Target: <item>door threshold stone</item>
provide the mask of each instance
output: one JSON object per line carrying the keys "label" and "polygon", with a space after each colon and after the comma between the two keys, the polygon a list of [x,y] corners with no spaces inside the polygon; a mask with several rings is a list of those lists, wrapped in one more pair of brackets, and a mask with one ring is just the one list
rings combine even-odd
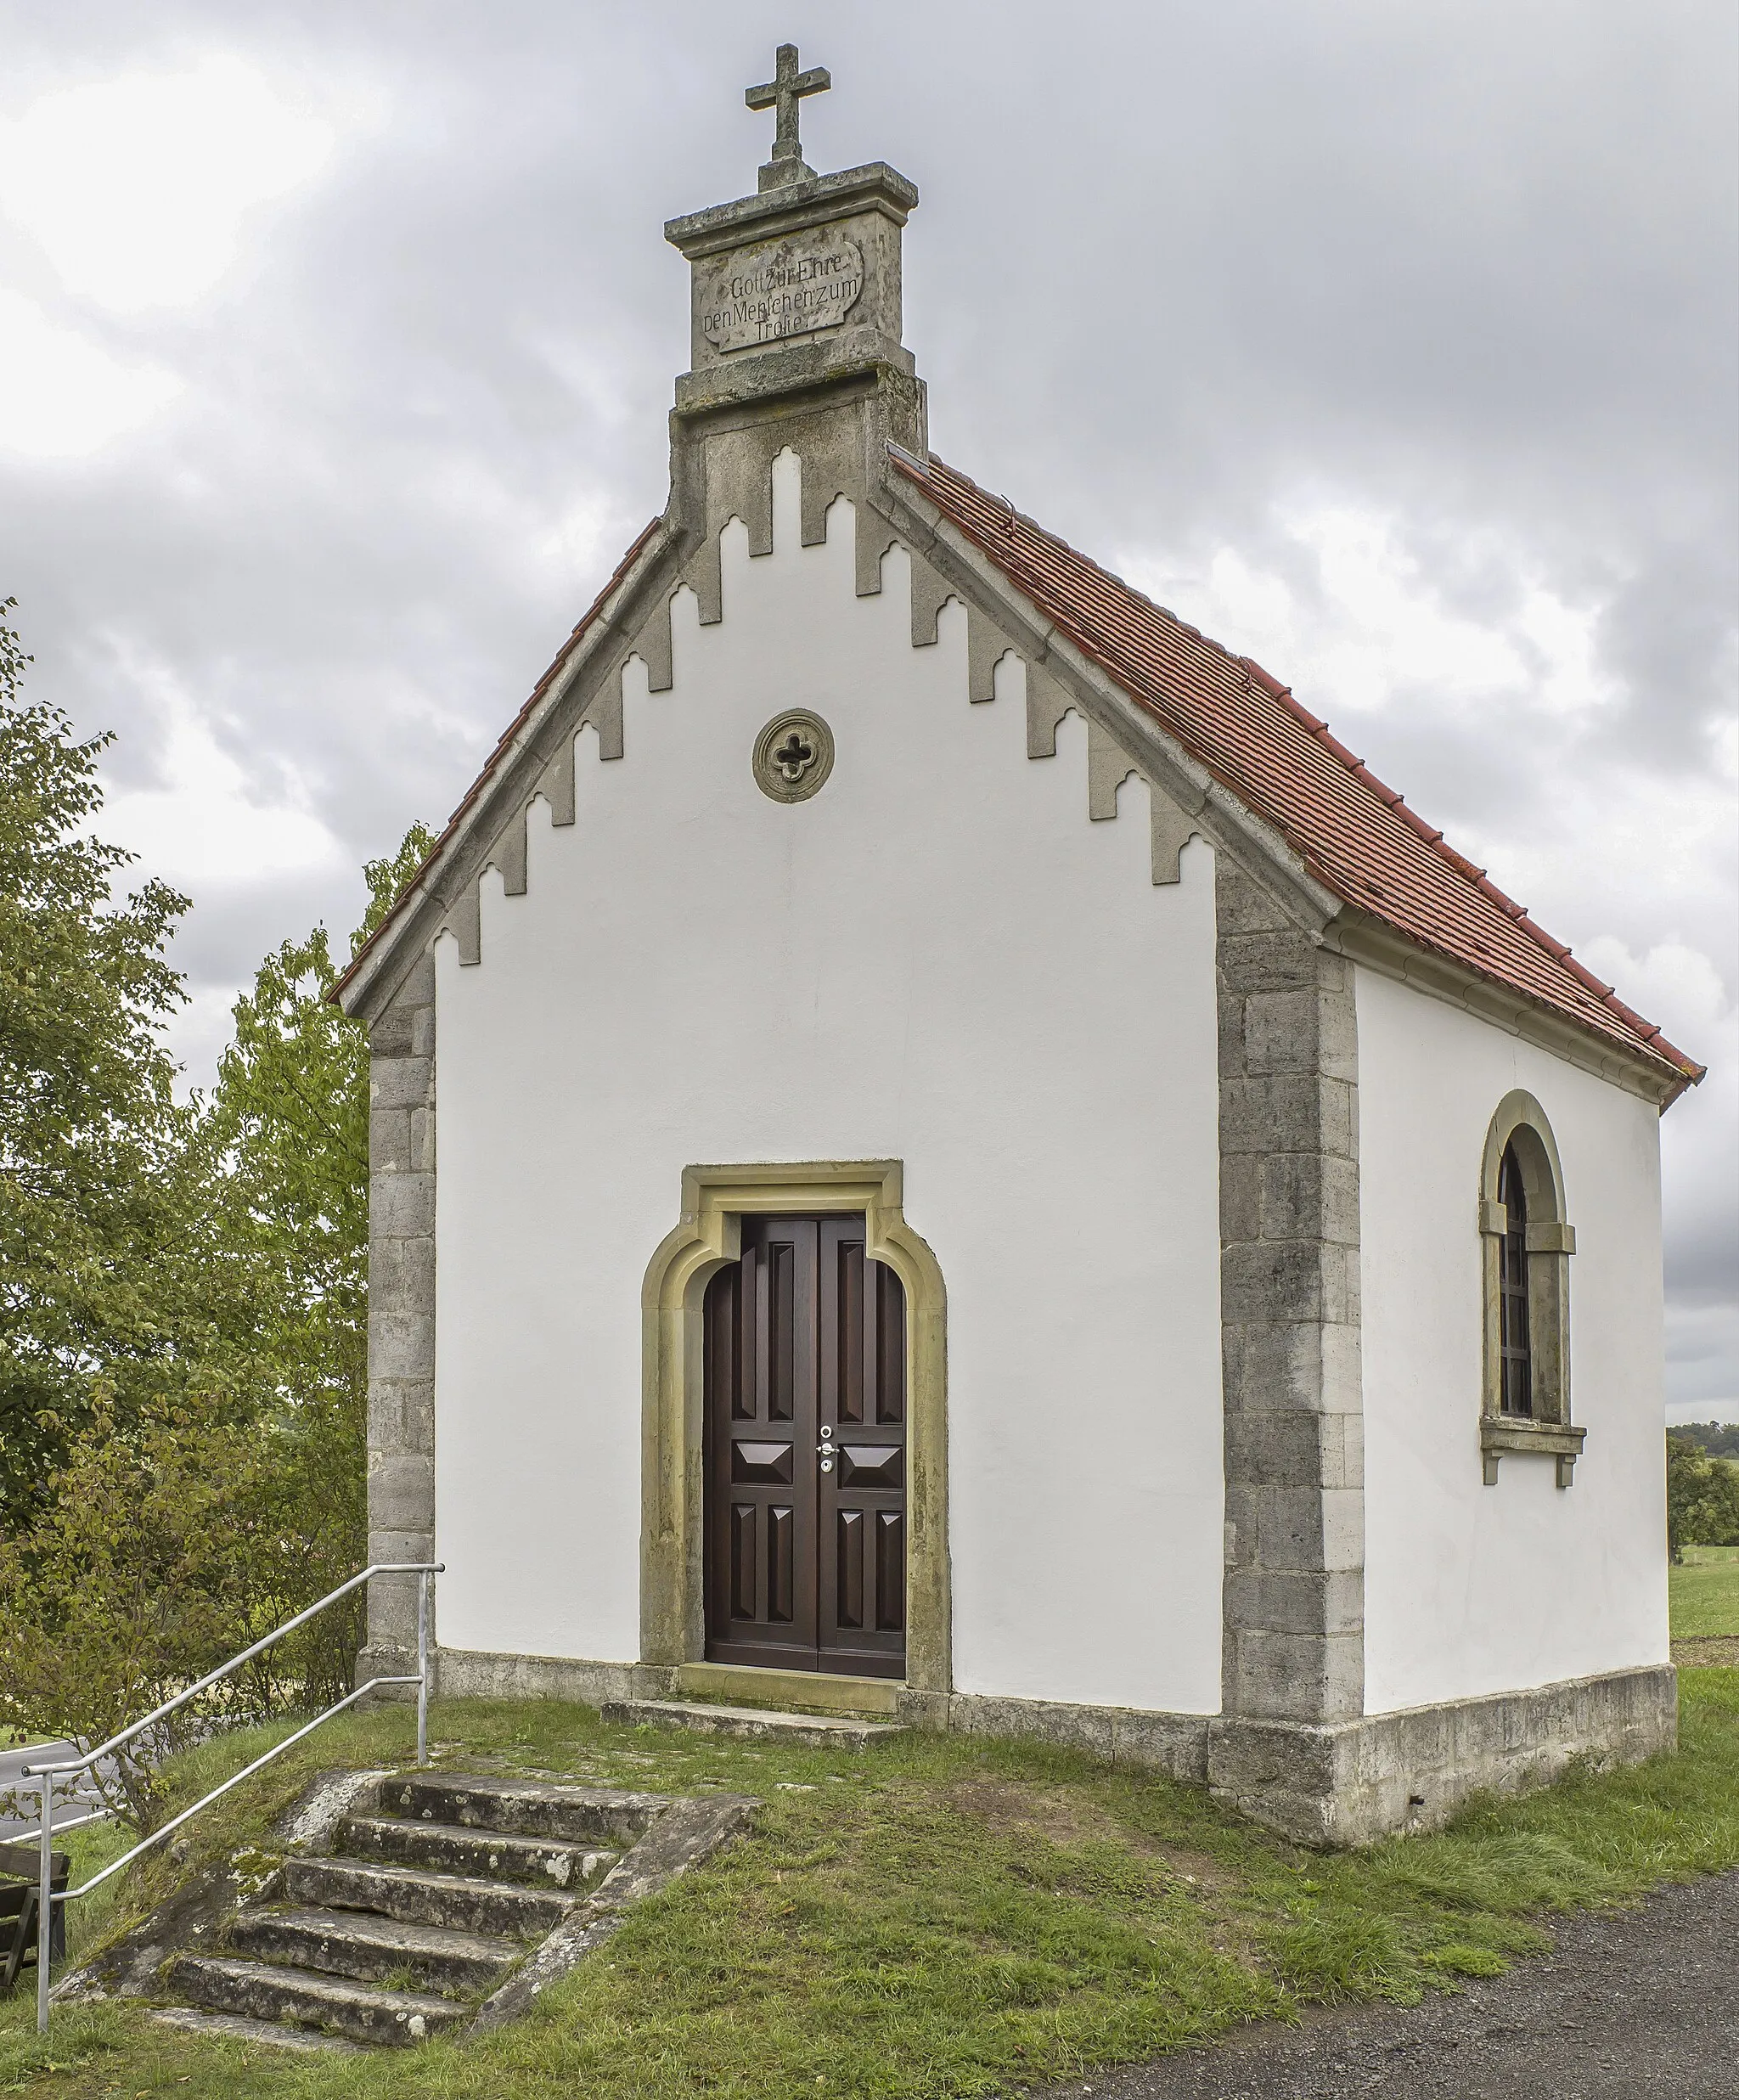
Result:
{"label": "door threshold stone", "polygon": [[664,1726],[751,1740],[774,1740],[813,1747],[861,1750],[875,1741],[909,1732],[900,1724],[830,1716],[666,1700],[628,1699],[605,1702],[601,1710],[603,1718],[612,1724]]}

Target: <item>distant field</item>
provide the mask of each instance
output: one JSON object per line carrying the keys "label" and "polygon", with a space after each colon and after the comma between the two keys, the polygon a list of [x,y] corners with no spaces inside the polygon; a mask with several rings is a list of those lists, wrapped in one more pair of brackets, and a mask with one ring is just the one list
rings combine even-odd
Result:
{"label": "distant field", "polygon": [[1670,1630],[1674,1639],[1739,1637],[1739,1547],[1688,1546],[1684,1549],[1684,1564],[1669,1569]]}

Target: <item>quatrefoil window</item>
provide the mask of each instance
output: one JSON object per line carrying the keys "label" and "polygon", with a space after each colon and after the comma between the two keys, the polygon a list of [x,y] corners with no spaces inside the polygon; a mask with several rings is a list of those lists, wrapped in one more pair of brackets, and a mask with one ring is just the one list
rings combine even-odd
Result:
{"label": "quatrefoil window", "polygon": [[816,754],[814,744],[793,729],[771,756],[785,781],[792,785],[796,785],[815,763]]}
{"label": "quatrefoil window", "polygon": [[760,732],[754,747],[752,768],[757,785],[772,799],[790,803],[806,799],[819,791],[831,771],[835,753],[834,740],[829,727],[819,716],[807,710],[790,710],[775,716]]}

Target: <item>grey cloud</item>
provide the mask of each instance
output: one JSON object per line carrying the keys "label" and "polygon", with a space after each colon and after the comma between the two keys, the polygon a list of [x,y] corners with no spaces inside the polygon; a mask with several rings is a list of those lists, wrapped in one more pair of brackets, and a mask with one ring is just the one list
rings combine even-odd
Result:
{"label": "grey cloud", "polygon": [[[239,14],[227,0],[14,0],[0,116],[52,87],[231,51],[289,79],[357,89],[368,112],[313,185],[262,212],[242,263],[201,307],[118,318],[58,297],[29,244],[0,231],[0,269],[119,354],[167,364],[188,391],[152,427],[82,463],[0,461],[0,590],[18,593],[42,688],[121,737],[111,774],[121,785],[161,778],[165,713],[153,679],[178,684],[263,800],[306,796],[354,861],[388,847],[414,816],[440,819],[625,543],[662,500],[670,377],[686,362],[686,285],[661,220],[751,188],[767,128],[740,100],[782,37],[834,70],[836,91],[805,106],[804,137],[819,166],[890,158],[925,194],[908,239],[908,336],[930,381],[937,449],[1094,554],[1127,549],[1185,580],[1226,544],[1320,613],[1323,582],[1277,508],[1325,495],[1385,514],[1454,612],[1501,623],[1528,575],[1597,614],[1598,661],[1620,704],[1574,733],[1518,709],[1502,744],[1429,662],[1402,664],[1379,716],[1299,688],[1432,821],[1496,840],[1530,830],[1541,803],[1627,767],[1668,783],[1706,778],[1708,723],[1732,700],[1736,18],[1702,0],[1415,0],[971,5],[666,4],[294,0]],[[1612,932],[1636,951],[1682,932],[1732,980],[1730,869],[1640,896],[1606,878],[1595,851],[1559,881],[1573,942]],[[183,954],[210,984],[335,905],[324,877],[241,881],[196,902]],[[1735,1201],[1691,1192],[1669,1238],[1674,1290],[1718,1295]]]}

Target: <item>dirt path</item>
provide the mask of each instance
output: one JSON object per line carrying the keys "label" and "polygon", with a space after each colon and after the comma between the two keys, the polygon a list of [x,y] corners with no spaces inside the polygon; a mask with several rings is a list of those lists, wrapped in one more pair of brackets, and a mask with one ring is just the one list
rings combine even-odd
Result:
{"label": "dirt path", "polygon": [[1212,2050],[1184,2052],[1149,2066],[1100,2075],[1049,2093],[1051,2100],[1739,2100],[1739,1873],[1727,1873],[1664,1893],[1632,1913],[1571,1917],[1555,1928],[1552,1954],[1518,1963],[1511,1973],[1410,2010],[1364,2008],[1322,2014],[1292,2029],[1264,2024]]}

